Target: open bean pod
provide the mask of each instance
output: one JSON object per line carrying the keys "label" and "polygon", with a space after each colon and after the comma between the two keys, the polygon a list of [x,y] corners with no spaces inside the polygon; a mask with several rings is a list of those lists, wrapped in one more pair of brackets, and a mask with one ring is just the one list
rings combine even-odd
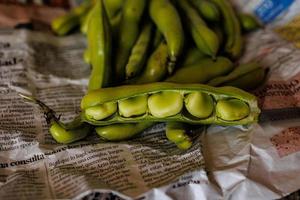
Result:
{"label": "open bean pod", "polygon": [[249,124],[257,121],[260,110],[257,105],[256,97],[242,90],[232,87],[223,87],[217,88],[200,84],[179,84],[163,82],[140,85],[128,85],[110,88],[104,88],[89,92],[82,100],[81,104],[83,120],[94,125],[106,125],[118,123],[131,123],[145,121],[178,121],[193,124],[208,124],[231,125],[240,125]]}

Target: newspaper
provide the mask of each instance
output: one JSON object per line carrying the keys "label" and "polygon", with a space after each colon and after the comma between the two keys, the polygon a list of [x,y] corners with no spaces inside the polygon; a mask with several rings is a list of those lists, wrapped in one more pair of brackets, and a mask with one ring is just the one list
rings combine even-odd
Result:
{"label": "newspaper", "polygon": [[[276,199],[300,189],[299,165],[300,143],[300,52],[296,35],[287,31],[300,27],[295,11],[299,12],[300,2],[296,1],[287,8],[294,14],[285,11],[265,28],[247,35],[245,55],[239,62],[258,61],[270,70],[266,83],[253,92],[258,98],[262,112],[259,124],[248,126],[239,126],[231,127],[211,126],[207,128],[198,128],[193,131],[193,147],[186,151],[181,151],[165,137],[164,123],[158,124],[129,141],[117,142],[104,142],[94,133],[82,141],[67,145],[57,144],[49,133],[47,124],[42,112],[36,105],[26,103],[17,93],[22,93],[34,96],[48,105],[57,112],[66,123],[79,113],[80,100],[86,91],[90,67],[84,63],[82,57],[86,44],[85,38],[80,33],[61,38],[46,33],[23,30],[1,29],[0,36],[0,199],[87,199],[88,194],[97,193],[97,199]],[[242,7],[250,12],[253,4]]]}

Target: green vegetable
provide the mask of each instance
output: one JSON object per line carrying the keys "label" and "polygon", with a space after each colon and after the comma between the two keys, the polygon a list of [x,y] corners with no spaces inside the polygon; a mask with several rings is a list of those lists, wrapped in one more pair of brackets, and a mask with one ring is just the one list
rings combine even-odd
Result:
{"label": "green vegetable", "polygon": [[[176,121],[194,124],[208,124],[231,125],[238,125],[249,124],[257,121],[260,111],[257,105],[257,101],[255,96],[236,88],[230,87],[215,88],[210,86],[198,84],[177,84],[173,83],[159,82],[160,83],[155,83],[140,85],[130,85],[99,89],[94,91],[91,91],[83,97],[81,104],[83,120],[94,125],[106,125],[118,123],[132,123],[144,121],[156,122],[159,121]],[[249,108],[249,112],[247,116],[233,121],[224,120],[216,116],[214,111],[209,117],[203,119],[195,117],[190,113],[185,111],[182,106],[185,101],[186,96],[194,92],[201,92],[212,97],[215,105],[220,101],[227,101],[227,99],[236,99],[246,104]],[[86,110],[103,105],[107,103],[114,103],[118,104],[121,101],[138,96],[147,96],[149,112],[141,116],[123,117],[116,112],[108,117],[102,120],[97,120],[97,115],[94,116],[90,114],[86,115]],[[210,103],[204,108],[210,110]],[[163,102],[170,99],[171,97],[172,99],[169,103]],[[197,105],[192,109],[197,109]]]}
{"label": "green vegetable", "polygon": [[[176,62],[177,58],[181,52],[184,44],[184,34],[182,26],[180,17],[176,9],[169,0],[150,0],[150,16],[151,18],[154,22],[159,30],[163,35],[167,43],[168,47],[168,52],[171,65]],[[173,67],[169,69],[171,74],[173,70]]]}
{"label": "green vegetable", "polygon": [[122,82],[125,78],[125,67],[128,61],[132,47],[133,47],[139,35],[140,29],[139,31],[139,26],[147,1],[145,0],[126,0],[122,9],[122,18],[120,23],[120,27],[118,44],[115,69],[116,82]]}
{"label": "green vegetable", "polygon": [[220,76],[228,74],[233,68],[233,63],[228,59],[224,57],[217,57],[215,61],[210,58],[204,58],[199,60],[193,64],[189,66],[179,68],[174,74],[165,80],[166,82],[183,83],[205,83],[211,79]]}
{"label": "green vegetable", "polygon": [[87,36],[88,42],[88,46],[90,57],[90,62],[92,66],[92,71],[90,76],[88,89],[92,90],[107,86],[109,84],[111,69],[111,53],[112,45],[110,27],[107,15],[102,0],[99,0],[94,7],[91,14],[88,27],[88,32]]}

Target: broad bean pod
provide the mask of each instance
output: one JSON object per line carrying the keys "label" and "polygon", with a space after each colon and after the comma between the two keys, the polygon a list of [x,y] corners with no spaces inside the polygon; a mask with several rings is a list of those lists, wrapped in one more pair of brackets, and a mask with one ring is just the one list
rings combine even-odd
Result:
{"label": "broad bean pod", "polygon": [[130,79],[130,78],[134,77],[141,72],[145,62],[147,55],[147,51],[149,48],[151,39],[152,31],[152,24],[148,23],[143,28],[138,39],[133,47],[129,60],[125,68],[126,74],[126,79]]}
{"label": "broad bean pod", "polygon": [[157,27],[163,35],[167,43],[168,47],[169,58],[172,63],[169,65],[173,65],[177,60],[177,58],[181,52],[184,44],[184,35],[183,28],[182,26],[180,17],[176,9],[169,0],[150,0],[150,16],[152,20],[153,20]]}
{"label": "broad bean pod", "polygon": [[149,83],[153,82],[160,81],[166,76],[168,69],[167,71],[168,63],[168,48],[166,43],[165,42],[161,42],[157,49],[153,52],[148,60],[145,68],[141,74],[141,75],[133,79],[127,81],[127,83],[132,84],[138,84]]}
{"label": "broad bean pod", "polygon": [[230,72],[233,70],[233,63],[228,59],[224,57],[217,57],[215,61],[214,61],[210,58],[205,58],[201,59],[194,63],[188,66],[179,68],[173,75],[169,77],[165,80],[166,82],[183,83],[205,83],[210,80],[216,77],[228,74]]}
{"label": "broad bean pod", "polygon": [[229,54],[232,58],[237,58],[241,55],[243,47],[243,41],[241,33],[241,29],[239,21],[236,15],[232,6],[231,6],[229,1],[225,0],[210,0],[217,5],[222,14],[224,22],[224,27],[226,35],[226,37],[225,52]]}
{"label": "broad bean pod", "polygon": [[194,8],[190,5],[188,1],[177,0],[177,2],[179,6],[183,11],[183,13],[186,19],[188,28],[192,35],[193,39],[199,50],[215,59],[215,57],[219,49],[219,41],[218,37],[215,33],[215,32],[210,29]]}
{"label": "broad bean pod", "polygon": [[135,43],[138,37],[139,33],[139,27],[142,15],[146,6],[147,2],[146,0],[126,0],[122,9],[122,18],[121,18],[118,42],[117,48],[117,52],[115,68],[116,82],[124,81],[125,77],[125,67],[128,61],[131,50]]}
{"label": "broad bean pod", "polygon": [[132,123],[144,121],[150,121],[154,122],[165,121],[178,121],[193,124],[208,124],[231,125],[238,125],[249,124],[257,121],[260,111],[257,105],[256,97],[246,92],[236,88],[230,87],[215,88],[210,86],[199,84],[180,84],[161,82],[141,85],[130,85],[99,89],[91,92],[84,96],[81,102],[82,116],[84,121],[94,125],[106,125],[118,123]]}
{"label": "broad bean pod", "polygon": [[190,2],[198,11],[205,20],[212,21],[219,21],[221,17],[220,11],[219,10],[216,5],[211,2],[207,0],[190,0]]}
{"label": "broad bean pod", "polygon": [[151,122],[140,122],[142,123],[115,124],[104,126],[99,126],[95,128],[97,134],[103,139],[110,141],[118,141],[125,140],[129,139],[148,128],[152,126],[154,124]]}
{"label": "broad bean pod", "polygon": [[109,82],[111,70],[111,52],[112,46],[111,31],[110,26],[106,12],[102,0],[97,2],[92,11],[89,22],[88,29],[87,40],[88,38],[88,50],[90,57],[90,62],[92,66],[92,70],[89,81],[88,89],[92,90],[107,86]]}

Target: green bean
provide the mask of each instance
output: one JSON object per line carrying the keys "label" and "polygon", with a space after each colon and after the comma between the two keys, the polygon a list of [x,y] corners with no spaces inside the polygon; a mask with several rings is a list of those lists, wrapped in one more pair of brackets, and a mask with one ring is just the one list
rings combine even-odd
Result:
{"label": "green bean", "polygon": [[221,12],[223,16],[225,31],[227,38],[225,46],[225,52],[229,54],[232,58],[237,58],[241,55],[243,46],[243,44],[240,25],[237,17],[229,1],[225,0],[212,0],[212,2],[216,4]]}
{"label": "green bean", "polygon": [[166,126],[166,135],[169,141],[174,142],[177,146],[180,149],[184,150],[189,149],[192,145],[191,139],[190,138],[186,133],[186,129],[187,129],[183,123],[173,122],[168,122]]}
{"label": "green bean", "polygon": [[115,69],[115,73],[117,80],[115,81],[119,82],[124,80],[125,78],[125,67],[128,61],[129,56],[132,48],[138,37],[139,33],[139,26],[143,12],[147,2],[146,0],[138,0],[140,1],[132,0],[126,0],[123,7],[122,12],[122,17],[120,26],[118,46],[117,53]]}
{"label": "green bean", "polygon": [[205,54],[210,56],[213,58],[215,58],[219,48],[219,40],[217,36],[211,29],[206,26],[206,24],[196,11],[187,1],[177,0],[178,3],[180,7],[183,11],[183,13],[186,19],[188,28],[192,35],[192,37],[198,48],[201,51]]}
{"label": "green bean", "polygon": [[140,76],[139,76],[134,79],[128,80],[128,83],[133,84],[139,83],[137,84],[149,83],[159,81],[163,79],[166,75],[167,74],[168,58],[168,49],[167,45],[163,42],[161,42],[161,43],[157,48],[151,55],[147,63],[146,67]]}
{"label": "green bean", "polygon": [[87,39],[88,37],[88,46],[90,53],[90,57],[92,68],[91,77],[90,75],[88,90],[92,90],[107,86],[109,84],[111,63],[110,63],[112,43],[111,38],[109,21],[103,4],[103,0],[97,2],[92,11],[92,13],[89,21]]}
{"label": "green bean", "polygon": [[157,27],[163,35],[167,43],[168,47],[168,51],[170,59],[171,62],[175,63],[177,59],[177,58],[181,52],[184,44],[184,34],[181,22],[180,17],[176,9],[169,0],[150,0],[150,16],[156,25]]}
{"label": "green bean", "polygon": [[149,50],[151,36],[152,30],[152,25],[150,24],[146,24],[142,30],[139,37],[134,46],[131,52],[131,56],[130,54],[129,60],[125,68],[126,74],[126,79],[130,79],[130,78],[134,77],[141,72],[143,66],[146,59],[147,53],[148,48]]}
{"label": "green bean", "polygon": [[95,128],[96,131],[98,135],[102,138],[106,140],[113,141],[117,141],[126,140],[131,138],[137,134],[152,126],[154,124],[150,122],[143,122],[141,123],[119,124],[110,125],[106,126],[100,126]]}
{"label": "green bean", "polygon": [[257,19],[253,16],[249,14],[241,13],[238,16],[239,20],[243,30],[247,32],[253,31],[261,27],[261,26]]}
{"label": "green bean", "polygon": [[216,5],[209,1],[205,0],[190,0],[190,1],[193,5],[196,8],[203,18],[209,21],[219,21],[220,19],[220,12],[216,6]]}
{"label": "green bean", "polygon": [[[109,88],[104,88],[88,92],[88,94],[84,96],[81,103],[82,115],[84,121],[94,125],[106,125],[118,123],[134,123],[144,121],[150,121],[154,122],[165,121],[176,121],[194,124],[208,124],[231,125],[241,125],[256,122],[260,111],[257,105],[256,97],[242,90],[236,88],[230,87],[215,88],[210,86],[198,84],[177,84],[173,83],[159,82],[160,83],[155,83],[139,85],[127,85]],[[214,105],[218,103],[220,100],[235,99],[239,100],[249,107],[249,112],[247,116],[242,119],[230,120],[219,118],[215,115],[215,112],[207,118],[202,119],[194,116],[184,109],[180,109],[187,95],[194,92],[201,92],[212,97],[214,101]],[[102,120],[94,120],[95,116],[86,116],[86,110],[95,107],[104,105],[108,103],[117,103],[123,100],[139,96],[144,96],[148,95],[148,104],[149,112],[141,116],[127,117],[123,117],[116,112],[109,117]],[[173,99],[169,102],[165,103],[163,99]],[[208,105],[204,109],[210,109]]]}
{"label": "green bean", "polygon": [[233,68],[233,63],[228,59],[224,57],[217,57],[215,61],[214,61],[210,58],[204,58],[189,66],[179,68],[173,75],[166,79],[165,81],[169,82],[180,83],[205,83],[211,79],[229,73]]}

